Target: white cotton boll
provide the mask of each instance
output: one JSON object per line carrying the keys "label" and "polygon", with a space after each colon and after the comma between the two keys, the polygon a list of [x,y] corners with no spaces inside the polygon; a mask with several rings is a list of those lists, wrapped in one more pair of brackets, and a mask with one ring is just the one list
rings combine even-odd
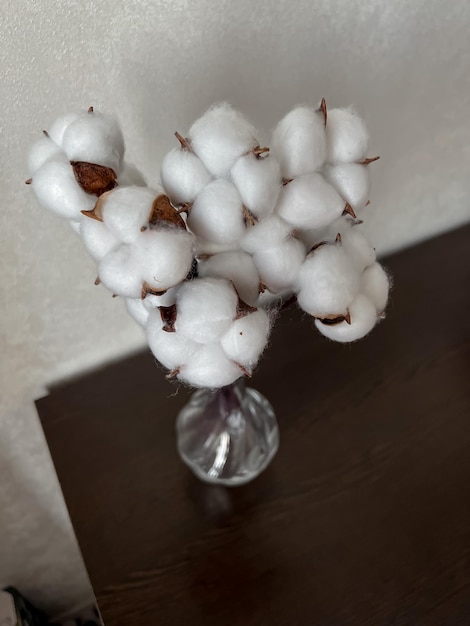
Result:
{"label": "white cotton boll", "polygon": [[213,179],[202,162],[194,153],[188,150],[180,148],[174,148],[164,157],[161,167],[160,173],[162,182],[166,192],[174,204],[192,203],[200,191]]}
{"label": "white cotton boll", "polygon": [[221,345],[228,358],[237,363],[250,370],[257,364],[260,356],[265,349],[269,334],[270,326],[269,318],[265,311],[260,309],[233,322],[231,326],[221,339]]}
{"label": "white cotton boll", "polygon": [[387,305],[390,283],[389,279],[386,272],[379,263],[375,263],[366,269],[361,276],[361,292],[371,300],[375,306],[378,313],[382,313]]}
{"label": "white cotton boll", "polygon": [[334,341],[345,343],[352,342],[362,338],[373,329],[377,321],[377,314],[374,304],[365,296],[360,293],[350,305],[349,310],[351,323],[349,324],[345,321],[333,325],[325,324],[319,320],[315,320],[315,326],[323,335]]}
{"label": "white cotton boll", "polygon": [[119,248],[108,253],[101,261],[98,268],[98,274],[101,281],[113,294],[129,298],[136,299],[141,296],[142,286],[141,268],[133,261],[131,247],[123,243]]}
{"label": "white cotton boll", "polygon": [[172,227],[160,230],[149,230],[142,233],[134,241],[132,245],[132,253],[134,262],[140,269],[140,274],[143,280],[153,289],[157,291],[164,291],[176,285],[185,279],[191,267],[193,256],[193,249],[192,236],[186,231]]}
{"label": "white cotton boll", "polygon": [[192,357],[191,357],[181,369],[178,375],[178,379],[194,387],[220,388],[229,385],[242,376],[242,372],[239,367],[226,356],[219,344],[211,344],[201,345]]}
{"label": "white cotton boll", "polygon": [[177,295],[177,316],[175,324],[175,329],[184,336],[201,343],[216,341],[227,331],[236,314],[238,299],[236,292],[227,280],[214,278],[202,278],[186,282],[180,288]]}
{"label": "white cotton boll", "polygon": [[324,171],[324,176],[329,183],[334,186],[345,202],[351,205],[356,213],[363,209],[368,200],[370,188],[370,183],[368,170],[367,166],[356,163],[343,163],[326,167]]}
{"label": "white cotton boll", "polygon": [[267,250],[267,249],[280,246],[285,241],[292,231],[292,226],[287,223],[276,215],[271,215],[266,218],[247,230],[241,242],[241,247],[247,252],[253,254],[258,251]]}
{"label": "white cotton boll", "polygon": [[230,251],[214,255],[208,259],[200,262],[198,268],[200,277],[218,277],[228,279],[232,281],[241,299],[248,304],[253,305],[257,302],[259,290],[259,278],[255,264],[251,256],[245,252],[239,251]]}
{"label": "white cotton boll", "polygon": [[333,109],[328,111],[328,118],[326,128],[326,143],[327,161],[330,163],[339,163],[359,161],[365,158],[368,147],[368,132],[364,122],[352,109]]}
{"label": "white cotton boll", "polygon": [[168,332],[163,329],[163,324],[159,310],[155,310],[149,313],[146,328],[148,344],[155,358],[165,367],[171,370],[177,369],[182,366],[195,356],[202,346],[176,332]]}
{"label": "white cotton boll", "polygon": [[282,184],[282,180],[279,163],[275,157],[269,156],[262,158],[258,158],[252,153],[242,156],[237,160],[231,171],[231,177],[233,182],[237,188],[244,204],[257,218],[264,218],[272,212],[281,189]]}
{"label": "white cotton boll", "polygon": [[299,306],[306,312],[316,317],[326,317],[330,315],[345,315],[349,306],[359,292],[359,273],[348,254],[339,245],[323,245],[316,250],[306,259],[299,272],[297,286],[298,292],[297,297]]}
{"label": "white cotton boll", "polygon": [[104,223],[91,218],[84,217],[81,223],[80,230],[80,235],[85,246],[90,255],[96,262],[100,262],[108,253],[117,248],[120,244],[119,240],[109,231]]}
{"label": "white cotton boll", "polygon": [[313,172],[320,168],[325,159],[326,141],[324,118],[322,113],[310,107],[301,106],[292,110],[279,122],[272,135],[271,146],[272,153],[280,160],[283,178],[293,178],[306,173]]}
{"label": "white cotton boll", "polygon": [[191,126],[189,133],[192,148],[211,174],[217,178],[227,176],[235,162],[241,155],[249,151],[258,145],[256,138],[256,130],[248,120],[239,112],[235,110],[227,103],[222,103],[212,107]]}
{"label": "white cotton boll", "polygon": [[201,237],[214,243],[231,244],[238,242],[245,232],[242,209],[242,201],[234,185],[228,181],[219,178],[206,186],[197,196],[193,204],[187,220],[188,226],[192,232]]}
{"label": "white cotton boll", "polygon": [[144,305],[142,300],[140,298],[134,299],[126,298],[125,301],[127,310],[131,317],[140,325],[144,327],[146,326],[149,314],[149,312]]}
{"label": "white cotton boll", "polygon": [[92,210],[96,201],[96,196],[88,194],[80,187],[76,180],[73,169],[64,155],[47,160],[35,173],[31,185],[41,205],[65,218],[77,221],[82,218],[81,211],[86,210]]}
{"label": "white cotton boll", "polygon": [[145,178],[135,165],[125,162],[123,162],[122,170],[117,180],[117,184],[122,187],[136,186],[141,187],[146,187],[147,185]]}
{"label": "white cotton boll", "polygon": [[83,115],[85,115],[83,111],[79,113],[75,112],[69,113],[56,119],[48,131],[49,137],[58,145],[62,147],[62,143],[64,134],[69,125]]}
{"label": "white cotton boll", "polygon": [[293,238],[285,241],[281,245],[256,252],[253,258],[262,283],[273,293],[281,292],[287,289],[292,289],[296,281],[299,272],[305,257],[305,248],[299,240]]}
{"label": "white cotton boll", "polygon": [[300,176],[289,183],[282,188],[275,211],[278,215],[295,228],[304,229],[321,229],[339,217],[344,210],[345,202],[334,188],[317,172]]}
{"label": "white cotton boll", "polygon": [[82,161],[97,164],[111,168],[118,174],[121,168],[124,151],[124,140],[118,122],[110,115],[94,112],[84,114],[70,124],[65,130],[62,141],[62,146],[70,161]]}
{"label": "white cotton boll", "polygon": [[141,228],[147,224],[152,208],[153,203],[157,195],[153,190],[143,187],[131,186],[133,187],[118,187],[110,192],[103,198],[102,211],[102,215],[103,221],[108,229],[116,238],[125,243],[131,243],[141,234]]}
{"label": "white cotton boll", "polygon": [[28,166],[30,174],[33,175],[44,163],[50,159],[63,154],[62,149],[53,141],[48,137],[43,137],[32,145],[28,157]]}

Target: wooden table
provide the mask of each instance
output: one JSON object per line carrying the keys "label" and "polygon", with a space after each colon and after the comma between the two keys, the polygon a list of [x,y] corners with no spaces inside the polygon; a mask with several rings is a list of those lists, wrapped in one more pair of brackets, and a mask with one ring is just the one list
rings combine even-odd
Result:
{"label": "wooden table", "polygon": [[194,479],[175,452],[174,417],[187,398],[187,392],[169,384],[149,353],[139,354],[58,388],[36,403],[66,501],[106,626],[169,625],[200,626],[385,626],[470,625],[470,227],[466,227],[387,259],[396,282],[386,320],[366,339],[354,345],[336,345],[322,338],[312,328],[312,320],[296,311],[283,313],[253,384],[271,400],[280,421],[281,447],[269,470],[249,486],[233,489],[207,486]]}

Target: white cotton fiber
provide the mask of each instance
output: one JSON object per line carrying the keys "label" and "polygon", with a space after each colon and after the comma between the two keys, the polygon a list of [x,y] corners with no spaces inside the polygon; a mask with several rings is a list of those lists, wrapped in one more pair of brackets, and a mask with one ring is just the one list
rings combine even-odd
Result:
{"label": "white cotton fiber", "polygon": [[368,147],[368,131],[362,119],[351,109],[347,108],[329,110],[326,128],[326,145],[327,161],[330,163],[339,163],[359,161],[365,158]]}
{"label": "white cotton fiber", "polygon": [[90,255],[96,262],[100,262],[104,256],[119,246],[120,242],[108,229],[105,224],[97,220],[87,217],[83,217],[80,228],[80,235],[85,246]]}
{"label": "white cotton fiber", "polygon": [[218,179],[206,186],[196,197],[187,220],[188,226],[192,232],[201,237],[214,243],[231,244],[239,241],[245,232],[242,209],[242,201],[238,192],[233,184],[226,180]]}
{"label": "white cotton fiber", "polygon": [[358,270],[361,272],[367,267],[374,263],[376,258],[376,251],[364,235],[358,228],[354,226],[342,234],[342,246],[344,249],[354,262]]}
{"label": "white cotton fiber", "polygon": [[101,281],[113,294],[129,298],[136,299],[141,296],[142,286],[142,280],[140,267],[133,261],[131,247],[123,243],[119,248],[108,253],[101,261],[98,268],[98,274]]}
{"label": "white cotton fiber", "polygon": [[159,309],[149,313],[146,329],[149,346],[156,359],[165,367],[172,370],[182,366],[195,356],[197,352],[202,346],[176,332],[168,332],[163,329],[163,324]]}
{"label": "white cotton fiber", "polygon": [[385,271],[379,263],[375,263],[364,271],[361,277],[361,292],[371,300],[375,306],[378,313],[382,313],[387,305],[389,290],[389,279]]}
{"label": "white cotton fiber", "polygon": [[271,143],[271,151],[280,161],[283,178],[293,178],[306,173],[313,172],[320,168],[325,159],[326,141],[324,119],[322,112],[306,106],[300,106],[289,112],[279,123],[273,133]]}
{"label": "white cotton fiber", "polygon": [[102,165],[113,169],[118,175],[121,168],[124,151],[124,140],[118,123],[112,116],[96,112],[84,114],[67,126],[63,135],[62,146],[70,161],[83,161]]}
{"label": "white cotton fiber", "polygon": [[200,191],[210,182],[212,178],[201,160],[191,151],[181,148],[174,148],[165,156],[161,165],[160,173],[163,186],[166,192],[174,204],[192,203]]}
{"label": "white cotton fiber", "polygon": [[366,166],[355,163],[342,163],[340,164],[327,166],[324,171],[324,175],[327,181],[334,186],[345,202],[352,206],[356,214],[365,206],[368,200],[370,188],[369,174]]}
{"label": "white cotton fiber", "polygon": [[177,316],[175,326],[176,331],[192,340],[202,343],[217,341],[228,329],[236,314],[238,299],[237,294],[228,280],[213,278],[202,278],[186,282],[180,288],[177,295]]}
{"label": "white cotton fiber", "polygon": [[315,320],[315,326],[321,333],[330,339],[338,342],[345,343],[355,341],[362,338],[372,330],[376,323],[377,319],[377,313],[374,305],[366,296],[359,294],[351,304],[349,308],[350,316],[350,325],[345,321],[333,325],[325,324],[319,320]]}
{"label": "white cotton fiber", "polygon": [[224,177],[228,175],[236,160],[243,154],[249,151],[258,145],[256,138],[256,130],[244,116],[225,102],[212,107],[191,126],[189,133],[192,148],[211,174],[216,177]]}
{"label": "white cotton fiber", "polygon": [[181,369],[178,378],[189,385],[196,387],[219,388],[231,384],[236,380],[242,376],[242,372],[236,364],[228,359],[220,345],[221,344],[203,344]]}
{"label": "white cotton fiber", "polygon": [[141,326],[145,327],[147,323],[149,312],[144,305],[142,300],[139,298],[135,299],[125,298],[125,302],[127,310],[131,317]]}
{"label": "white cotton fiber", "polygon": [[239,249],[239,241],[225,244],[211,242],[204,239],[198,236],[195,240],[195,255],[198,257],[202,257],[209,256],[229,251],[234,251]]}
{"label": "white cotton fiber", "polygon": [[44,163],[50,159],[63,154],[62,149],[53,141],[48,137],[43,136],[43,137],[34,143],[31,148],[28,157],[28,166],[30,174],[33,175]]}
{"label": "white cotton fiber", "polygon": [[256,252],[279,246],[285,241],[292,231],[292,226],[287,223],[276,215],[271,215],[252,227],[247,229],[246,233],[241,242],[241,247],[247,252],[253,254]]}
{"label": "white cotton fiber", "polygon": [[141,228],[148,224],[148,220],[151,212],[153,203],[157,195],[155,191],[145,187],[131,186],[133,187],[119,187],[107,193],[103,199],[102,210],[102,215],[103,221],[108,229],[116,238],[125,243],[131,243],[141,234]]}
{"label": "white cotton fiber", "polygon": [[62,143],[64,134],[69,125],[80,117],[86,113],[83,111],[79,113],[75,112],[69,113],[56,119],[48,131],[49,137],[58,145],[62,147]]}
{"label": "white cotton fiber", "polygon": [[254,261],[260,277],[261,281],[271,292],[276,293],[293,288],[305,257],[305,248],[301,242],[294,237],[283,242],[281,245],[261,250],[254,254]]}
{"label": "white cotton fiber", "polygon": [[266,346],[269,334],[270,324],[268,316],[264,310],[260,309],[257,311],[249,314],[234,321],[227,332],[223,336],[221,340],[221,345],[228,358],[251,371],[257,363],[259,358]]}
{"label": "white cotton fiber", "polygon": [[304,311],[315,317],[326,317],[330,315],[345,315],[349,306],[359,292],[359,272],[350,258],[340,246],[334,245],[323,245],[309,255],[302,266],[298,276],[298,290],[297,297],[299,305]]}
{"label": "white cotton fiber", "polygon": [[230,251],[214,255],[208,259],[200,262],[198,268],[200,277],[216,277],[228,279],[232,281],[241,299],[248,304],[253,305],[257,302],[259,291],[259,278],[256,267],[251,255],[241,251]]}
{"label": "white cotton fiber", "polygon": [[139,269],[143,281],[156,291],[164,291],[176,285],[185,279],[191,267],[193,256],[192,236],[186,231],[174,227],[160,230],[148,230],[140,234],[131,245],[133,261]]}
{"label": "white cotton fiber", "polygon": [[93,210],[97,197],[84,192],[77,182],[72,168],[65,156],[57,156],[46,161],[34,174],[31,186],[41,205],[65,218],[77,221],[81,219],[81,210]]}
{"label": "white cotton fiber", "polygon": [[240,157],[236,162],[231,171],[231,178],[237,189],[245,206],[258,218],[264,218],[272,212],[282,185],[282,180],[279,163],[275,157],[271,156],[267,156],[263,158],[257,158],[253,152]]}
{"label": "white cotton fiber", "polygon": [[295,228],[304,229],[319,229],[325,227],[341,215],[346,204],[334,187],[327,183],[321,174],[317,173],[301,175],[282,188],[275,210],[278,215]]}
{"label": "white cotton fiber", "polygon": [[147,185],[145,178],[135,165],[130,163],[124,162],[121,171],[117,180],[118,186],[125,187],[131,186],[146,187]]}

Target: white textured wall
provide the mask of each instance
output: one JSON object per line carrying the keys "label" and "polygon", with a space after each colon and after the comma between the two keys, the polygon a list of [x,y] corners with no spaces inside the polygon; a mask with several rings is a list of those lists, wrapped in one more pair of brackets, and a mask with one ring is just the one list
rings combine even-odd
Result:
{"label": "white textured wall", "polygon": [[380,154],[383,159],[372,167],[374,184],[366,228],[381,252],[404,246],[470,219],[469,30],[470,4],[465,0],[211,0],[3,0],[0,6],[1,200],[1,296],[2,307],[0,461],[0,583],[14,583],[42,605],[56,610],[85,598],[89,590],[32,403],[48,383],[142,345],[139,331],[125,316],[121,303],[93,284],[96,272],[77,239],[59,219],[40,210],[22,181],[27,178],[26,157],[28,146],[57,115],[79,106],[116,111],[127,137],[130,156],[151,180],[156,177],[161,156],[173,144],[172,131],[185,131],[192,119],[214,100],[227,99],[244,110],[259,125],[268,128],[294,104],[326,97],[330,106],[354,103],[367,121],[373,137],[371,155]]}

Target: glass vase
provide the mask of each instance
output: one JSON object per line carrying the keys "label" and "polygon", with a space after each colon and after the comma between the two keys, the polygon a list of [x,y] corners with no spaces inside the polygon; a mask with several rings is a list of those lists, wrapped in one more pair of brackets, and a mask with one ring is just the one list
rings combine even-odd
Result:
{"label": "glass vase", "polygon": [[229,486],[242,485],[256,478],[268,465],[276,453],[279,443],[279,430],[273,409],[267,399],[254,389],[246,387],[243,377],[231,385],[216,390],[200,389],[193,393],[189,401],[178,414],[176,423],[178,451],[182,459],[198,478],[208,483]]}

